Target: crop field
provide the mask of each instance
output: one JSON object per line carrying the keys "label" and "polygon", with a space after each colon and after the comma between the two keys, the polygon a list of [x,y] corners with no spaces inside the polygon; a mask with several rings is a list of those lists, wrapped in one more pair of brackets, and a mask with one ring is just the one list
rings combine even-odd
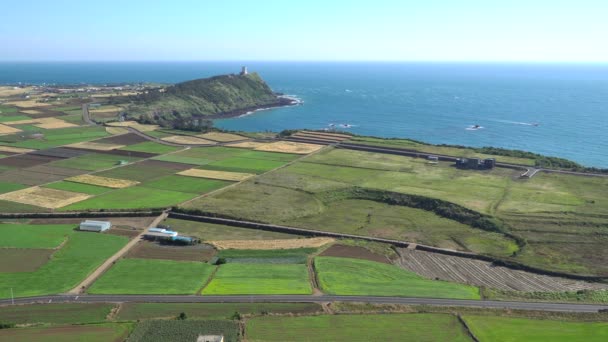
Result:
{"label": "crop field", "polygon": [[9,306],[2,307],[0,311],[0,322],[8,322],[16,324],[32,324],[39,323],[62,324],[92,323],[105,321],[106,317],[115,304],[100,303],[86,304],[82,303],[56,304],[37,304]]}
{"label": "crop field", "polygon": [[266,143],[261,142],[249,141],[245,141],[243,142],[233,143],[229,145],[230,147],[239,148],[250,149],[254,149],[262,146],[266,144]]}
{"label": "crop field", "polygon": [[498,342],[505,341],[553,341],[557,342],[562,341],[582,341],[586,342],[595,341],[606,341],[608,338],[608,323],[604,322],[574,322],[506,317],[480,316],[464,316],[463,318],[475,336],[481,341],[494,341]]}
{"label": "crop field", "polygon": [[225,171],[247,173],[260,174],[266,172],[284,165],[284,162],[271,160],[247,158],[235,157],[213,162],[200,166],[200,168],[210,170]]}
{"label": "crop field", "polygon": [[48,188],[67,191],[87,194],[90,195],[97,195],[105,193],[111,191],[111,189],[104,187],[93,185],[88,184],[76,183],[68,181],[61,181],[42,186],[45,188]]}
{"label": "crop field", "polygon": [[0,241],[0,248],[6,247],[15,248],[46,248],[50,249],[55,248],[65,241],[66,237],[72,234],[77,225],[37,225],[14,223],[0,224],[0,231],[4,237]]}
{"label": "crop field", "polygon": [[207,262],[216,254],[216,250],[211,245],[201,244],[190,246],[184,246],[162,245],[154,242],[142,241],[130,250],[126,257],[128,258],[147,259],[159,259],[181,261],[190,261]]}
{"label": "crop field", "polygon": [[127,340],[127,342],[150,342],[181,341],[195,341],[199,335],[224,335],[224,342],[235,342],[239,340],[238,322],[226,320],[209,321],[203,320],[160,320],[156,321],[152,320],[139,323]]}
{"label": "crop field", "polygon": [[335,257],[350,258],[366,260],[388,264],[390,264],[390,260],[384,255],[375,253],[366,248],[359,246],[352,246],[339,244],[335,244],[330,247],[322,252],[319,256]]}
{"label": "crop field", "polygon": [[[128,133],[128,131],[120,131],[120,130],[116,132],[120,133],[120,134],[105,138],[97,140],[94,142],[108,144],[128,145],[132,145],[143,142],[148,140],[133,133]],[[116,131],[117,128],[110,127],[106,127],[106,130]]]}
{"label": "crop field", "polygon": [[172,136],[162,137],[161,140],[169,142],[171,142],[179,144],[192,145],[207,144],[212,145],[216,144],[216,142],[193,136],[173,135],[175,136]]}
{"label": "crop field", "polygon": [[479,288],[460,284],[425,279],[412,272],[406,271],[394,266],[365,260],[330,257],[315,257],[314,262],[321,289],[328,294],[345,295],[366,295],[389,296],[447,298],[468,299],[480,299]]}
{"label": "crop field", "polygon": [[212,240],[207,242],[219,249],[234,249],[257,250],[275,250],[288,249],[311,248],[317,248],[336,241],[332,238],[318,237],[316,238],[286,239],[256,241],[248,240]]}
{"label": "crop field", "polygon": [[140,131],[144,132],[153,131],[159,128],[157,125],[152,125],[140,124],[134,121],[125,121],[121,122],[115,122],[107,123],[108,126],[117,127],[131,127]]}
{"label": "crop field", "polygon": [[241,181],[250,178],[254,176],[254,174],[246,173],[235,172],[223,171],[205,170],[197,169],[188,169],[190,170],[185,170],[178,173],[179,175],[193,177],[213,179],[219,180],[232,181]]}
{"label": "crop field", "polygon": [[108,135],[108,134],[103,127],[71,127],[49,130],[37,129],[43,134],[43,138],[22,138],[18,136],[12,135],[3,136],[0,140],[4,142],[5,145],[24,148],[38,149],[49,148],[102,138]]}
{"label": "crop field", "polygon": [[98,173],[95,175],[106,177],[132,180],[142,182],[147,181],[165,176],[171,175],[177,172],[188,168],[187,165],[153,160],[146,160],[135,164],[119,167]]}
{"label": "crop field", "polygon": [[296,142],[286,141],[278,141],[272,143],[266,144],[258,147],[254,150],[260,151],[277,152],[281,153],[304,154],[309,154],[313,152],[317,151],[324,147],[323,145]]}
{"label": "crop field", "polygon": [[112,155],[108,154],[92,153],[53,162],[51,165],[55,166],[78,169],[90,171],[95,171],[118,166],[120,161],[134,162],[141,159],[133,157]]}
{"label": "crop field", "polygon": [[238,135],[229,133],[215,132],[209,132],[204,134],[196,135],[202,138],[211,140],[219,142],[229,142],[243,140],[248,138]]}
{"label": "crop field", "polygon": [[79,341],[102,342],[119,342],[124,340],[129,334],[132,328],[132,324],[107,324],[85,325],[74,325],[46,327],[37,327],[13,329],[4,329],[0,330],[0,340],[16,342],[28,342],[32,341],[43,342],[54,342],[58,341],[73,342]]}
{"label": "crop field", "polygon": [[95,141],[92,141],[88,142],[81,142],[73,144],[67,145],[65,146],[67,147],[81,149],[101,151],[108,151],[125,147],[124,145],[111,144],[101,143]]}
{"label": "crop field", "polygon": [[202,295],[226,295],[249,294],[312,294],[312,291],[308,276],[308,271],[306,265],[302,264],[248,264],[228,263],[220,266],[212,280],[202,291]]}
{"label": "crop field", "polygon": [[114,178],[104,177],[93,175],[86,174],[88,175],[82,175],[71,177],[64,180],[71,182],[80,183],[89,185],[93,185],[110,188],[117,189],[124,188],[132,186],[139,184],[139,182],[135,181]]}
{"label": "crop field", "polygon": [[15,272],[33,272],[46,263],[52,256],[54,250],[50,249],[15,248],[0,248],[0,260],[3,260],[0,264],[0,273],[4,272],[8,273]]}
{"label": "crop field", "polygon": [[92,294],[194,294],[202,287],[213,271],[215,267],[201,262],[143,259],[121,259],[89,288],[88,292]]}
{"label": "crop field", "polygon": [[197,196],[196,194],[150,188],[143,186],[137,186],[120,189],[91,198],[87,200],[60,208],[60,211],[71,211],[101,209],[130,209],[153,208],[166,208],[188,200]]}
{"label": "crop field", "polygon": [[9,182],[0,181],[0,194],[1,194],[18,190],[22,189],[26,187],[25,185]]}
{"label": "crop field", "polygon": [[0,152],[20,153],[25,153],[35,151],[31,149],[30,149],[14,147],[10,146],[6,146],[0,145]]}
{"label": "crop field", "polygon": [[47,188],[32,187],[0,195],[0,200],[10,201],[25,204],[54,209],[59,208],[74,203],[82,201],[90,197],[89,195],[85,194]]}
{"label": "crop field", "polygon": [[20,212],[29,213],[46,212],[50,211],[49,209],[30,205],[19,203],[8,201],[0,200],[0,212],[5,213],[9,213]]}
{"label": "crop field", "polygon": [[417,341],[471,341],[463,327],[454,315],[440,314],[386,314],[384,315],[327,315],[292,317],[275,317],[269,316],[253,318],[247,321],[245,335],[249,341],[379,341],[394,341],[398,340]]}
{"label": "crop field", "polygon": [[308,255],[316,252],[316,248],[297,248],[293,249],[260,250],[252,249],[228,249],[220,250],[217,256],[220,258],[224,258],[228,263],[237,263],[242,264],[246,263],[277,264],[302,264],[306,263]]}
{"label": "crop field", "polygon": [[159,154],[163,154],[176,151],[183,149],[184,148],[178,147],[170,146],[157,143],[149,141],[144,142],[132,145],[122,148],[122,150],[130,151],[143,152]]}
{"label": "crop field", "polygon": [[437,279],[474,285],[510,291],[543,292],[577,291],[587,289],[607,289],[608,285],[599,283],[593,283],[543,275],[497,266],[489,262],[460,257],[407,249],[399,249],[400,257],[397,262],[402,268],[416,273],[428,279]]}
{"label": "crop field", "polygon": [[231,226],[193,221],[181,220],[168,218],[163,223],[168,225],[186,235],[190,236],[194,236],[204,241],[223,240],[241,240],[245,239],[250,240],[261,241],[269,239],[296,239],[300,236],[290,234],[267,231],[243,228]]}
{"label": "crop field", "polygon": [[33,296],[47,294],[54,294],[64,292],[75,286],[104,261],[126,244],[128,238],[104,234],[99,234],[80,232],[73,232],[64,246],[54,253],[53,257],[45,264],[34,272],[0,273],[0,298],[9,298],[11,294],[9,289],[13,288],[15,297]]}
{"label": "crop field", "polygon": [[200,178],[175,175],[170,175],[145,183],[146,187],[183,192],[188,193],[203,194],[229,185],[232,182],[217,180]]}
{"label": "crop field", "polygon": [[21,130],[7,125],[1,124],[0,125],[0,134],[12,134],[14,133],[21,132]]}

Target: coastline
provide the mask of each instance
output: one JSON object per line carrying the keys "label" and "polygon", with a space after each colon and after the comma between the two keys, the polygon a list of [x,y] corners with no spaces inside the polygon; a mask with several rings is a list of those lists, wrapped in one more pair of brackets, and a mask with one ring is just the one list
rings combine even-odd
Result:
{"label": "coastline", "polygon": [[212,120],[233,118],[240,117],[244,117],[255,113],[261,111],[269,110],[284,107],[290,107],[300,105],[304,102],[294,97],[285,95],[279,95],[277,102],[264,105],[257,106],[244,108],[219,114],[210,115],[201,117]]}

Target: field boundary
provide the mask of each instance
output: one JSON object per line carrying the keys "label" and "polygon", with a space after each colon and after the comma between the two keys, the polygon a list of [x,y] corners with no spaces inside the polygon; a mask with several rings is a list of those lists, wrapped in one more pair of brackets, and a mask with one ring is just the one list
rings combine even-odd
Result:
{"label": "field boundary", "polygon": [[480,342],[480,340],[474,335],[472,331],[469,327],[465,320],[464,320],[460,314],[457,314],[455,315],[458,321],[463,327],[467,335],[475,342]]}

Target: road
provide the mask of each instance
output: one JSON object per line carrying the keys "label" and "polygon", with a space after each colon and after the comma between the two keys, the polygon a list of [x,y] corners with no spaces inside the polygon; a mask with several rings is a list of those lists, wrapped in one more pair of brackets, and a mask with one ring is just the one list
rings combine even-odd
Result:
{"label": "road", "polygon": [[95,126],[96,124],[90,117],[89,108],[89,104],[87,103],[83,104],[82,103],[82,108],[83,120],[86,124]]}
{"label": "road", "polygon": [[[355,296],[346,296],[324,295],[320,296],[310,295],[260,295],[248,296],[244,295],[230,296],[206,296],[184,295],[56,295],[52,296],[45,296],[21,298],[14,299],[14,304],[53,303],[107,303],[130,302],[159,303],[248,303],[252,302],[261,303],[316,303],[339,302],[359,302],[381,304],[426,305],[449,307],[468,307],[504,309],[569,312],[583,312],[594,313],[601,309],[608,309],[608,305],[556,303],[547,303],[469,300],[422,298],[394,297]],[[0,305],[12,305],[12,299],[0,300]]]}
{"label": "road", "polygon": [[130,250],[134,246],[140,241],[143,235],[147,232],[149,228],[155,227],[167,217],[168,213],[165,212],[158,217],[145,229],[137,236],[132,239],[122,248],[107,260],[85,279],[79,284],[68,292],[68,294],[77,295],[83,292],[89,286],[100,276],[110,268],[113,264]]}

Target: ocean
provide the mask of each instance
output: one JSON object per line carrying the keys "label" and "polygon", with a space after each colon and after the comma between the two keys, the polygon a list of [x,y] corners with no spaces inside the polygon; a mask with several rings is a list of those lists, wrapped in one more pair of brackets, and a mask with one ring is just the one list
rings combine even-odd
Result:
{"label": "ocean", "polygon": [[[385,137],[410,138],[436,144],[452,144],[472,146],[492,146],[524,150],[571,159],[587,166],[608,167],[608,64],[449,63],[261,62],[210,62],[22,63],[4,63],[0,64],[0,84],[21,82],[39,84],[145,82],[169,83],[221,74],[238,72],[242,64],[259,73],[275,91],[295,96],[303,101],[303,105],[257,112],[246,116],[216,121],[216,126],[232,130],[255,131],[277,131],[296,128],[323,129],[334,125],[352,133]],[[475,124],[482,128],[471,129]]]}

